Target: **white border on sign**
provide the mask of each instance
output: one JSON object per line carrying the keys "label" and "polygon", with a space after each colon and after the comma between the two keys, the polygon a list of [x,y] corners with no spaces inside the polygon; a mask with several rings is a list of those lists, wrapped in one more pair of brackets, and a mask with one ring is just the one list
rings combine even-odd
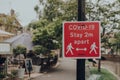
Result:
{"label": "white border on sign", "polygon": [[[101,57],[101,33],[100,35],[101,22],[99,21],[64,21],[62,27],[62,31],[63,29],[62,34],[62,52],[63,58],[74,59],[100,59]],[[67,23],[80,23],[80,22],[84,23],[88,22],[91,23],[98,22],[99,24],[99,47],[100,45],[99,49],[100,47],[99,52],[99,57],[65,57],[64,54],[65,54],[64,51],[64,24]]]}

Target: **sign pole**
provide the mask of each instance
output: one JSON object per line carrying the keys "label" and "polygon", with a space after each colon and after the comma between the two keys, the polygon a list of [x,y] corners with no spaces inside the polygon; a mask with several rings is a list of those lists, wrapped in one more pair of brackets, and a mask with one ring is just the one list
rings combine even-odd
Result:
{"label": "sign pole", "polygon": [[[77,80],[85,80],[85,59],[77,59]],[[85,21],[85,0],[78,0],[78,21]]]}
{"label": "sign pole", "polygon": [[100,28],[99,30],[100,26],[100,22],[96,21],[94,21],[89,22],[84,20],[86,20],[85,15],[85,0],[78,0],[78,21],[74,22],[64,22],[63,27],[63,49],[64,57],[69,58],[75,58],[77,59],[76,68],[76,80],[85,80],[85,59],[92,58],[99,58],[101,56],[100,53]]}

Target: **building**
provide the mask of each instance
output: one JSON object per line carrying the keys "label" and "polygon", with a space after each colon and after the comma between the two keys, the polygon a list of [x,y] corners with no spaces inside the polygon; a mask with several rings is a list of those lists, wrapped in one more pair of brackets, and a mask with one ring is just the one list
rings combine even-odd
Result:
{"label": "building", "polygon": [[[5,33],[8,33],[6,34],[3,36],[2,33],[0,34],[1,36],[0,37],[0,41],[2,41],[9,38],[13,36],[13,34],[16,35],[18,31],[22,31],[22,25],[21,25],[16,17],[15,11],[12,9],[11,8],[10,14],[6,15],[8,14],[0,13],[0,28],[1,32]],[[8,37],[7,35],[8,34]]]}

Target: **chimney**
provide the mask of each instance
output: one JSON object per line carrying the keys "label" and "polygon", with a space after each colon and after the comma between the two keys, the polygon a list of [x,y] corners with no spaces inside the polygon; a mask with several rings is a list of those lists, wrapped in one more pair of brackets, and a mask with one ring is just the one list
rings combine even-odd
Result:
{"label": "chimney", "polygon": [[15,13],[15,12],[12,8],[10,12],[11,14],[12,17]]}

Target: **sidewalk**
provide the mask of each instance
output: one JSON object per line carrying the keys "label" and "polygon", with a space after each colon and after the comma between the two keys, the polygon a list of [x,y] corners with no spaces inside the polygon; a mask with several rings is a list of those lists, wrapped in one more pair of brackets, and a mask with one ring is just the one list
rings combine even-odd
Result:
{"label": "sidewalk", "polygon": [[26,80],[33,79],[42,75],[44,74],[41,73],[32,73],[31,72],[30,77],[29,79],[29,74],[25,74],[24,76],[24,80]]}
{"label": "sidewalk", "polygon": [[[34,79],[34,78],[44,75],[44,73],[31,73],[30,77],[29,79],[29,74],[25,74],[24,76],[24,80]],[[56,68],[60,65],[60,61],[59,60],[56,64],[57,65],[55,65],[51,68]]]}

